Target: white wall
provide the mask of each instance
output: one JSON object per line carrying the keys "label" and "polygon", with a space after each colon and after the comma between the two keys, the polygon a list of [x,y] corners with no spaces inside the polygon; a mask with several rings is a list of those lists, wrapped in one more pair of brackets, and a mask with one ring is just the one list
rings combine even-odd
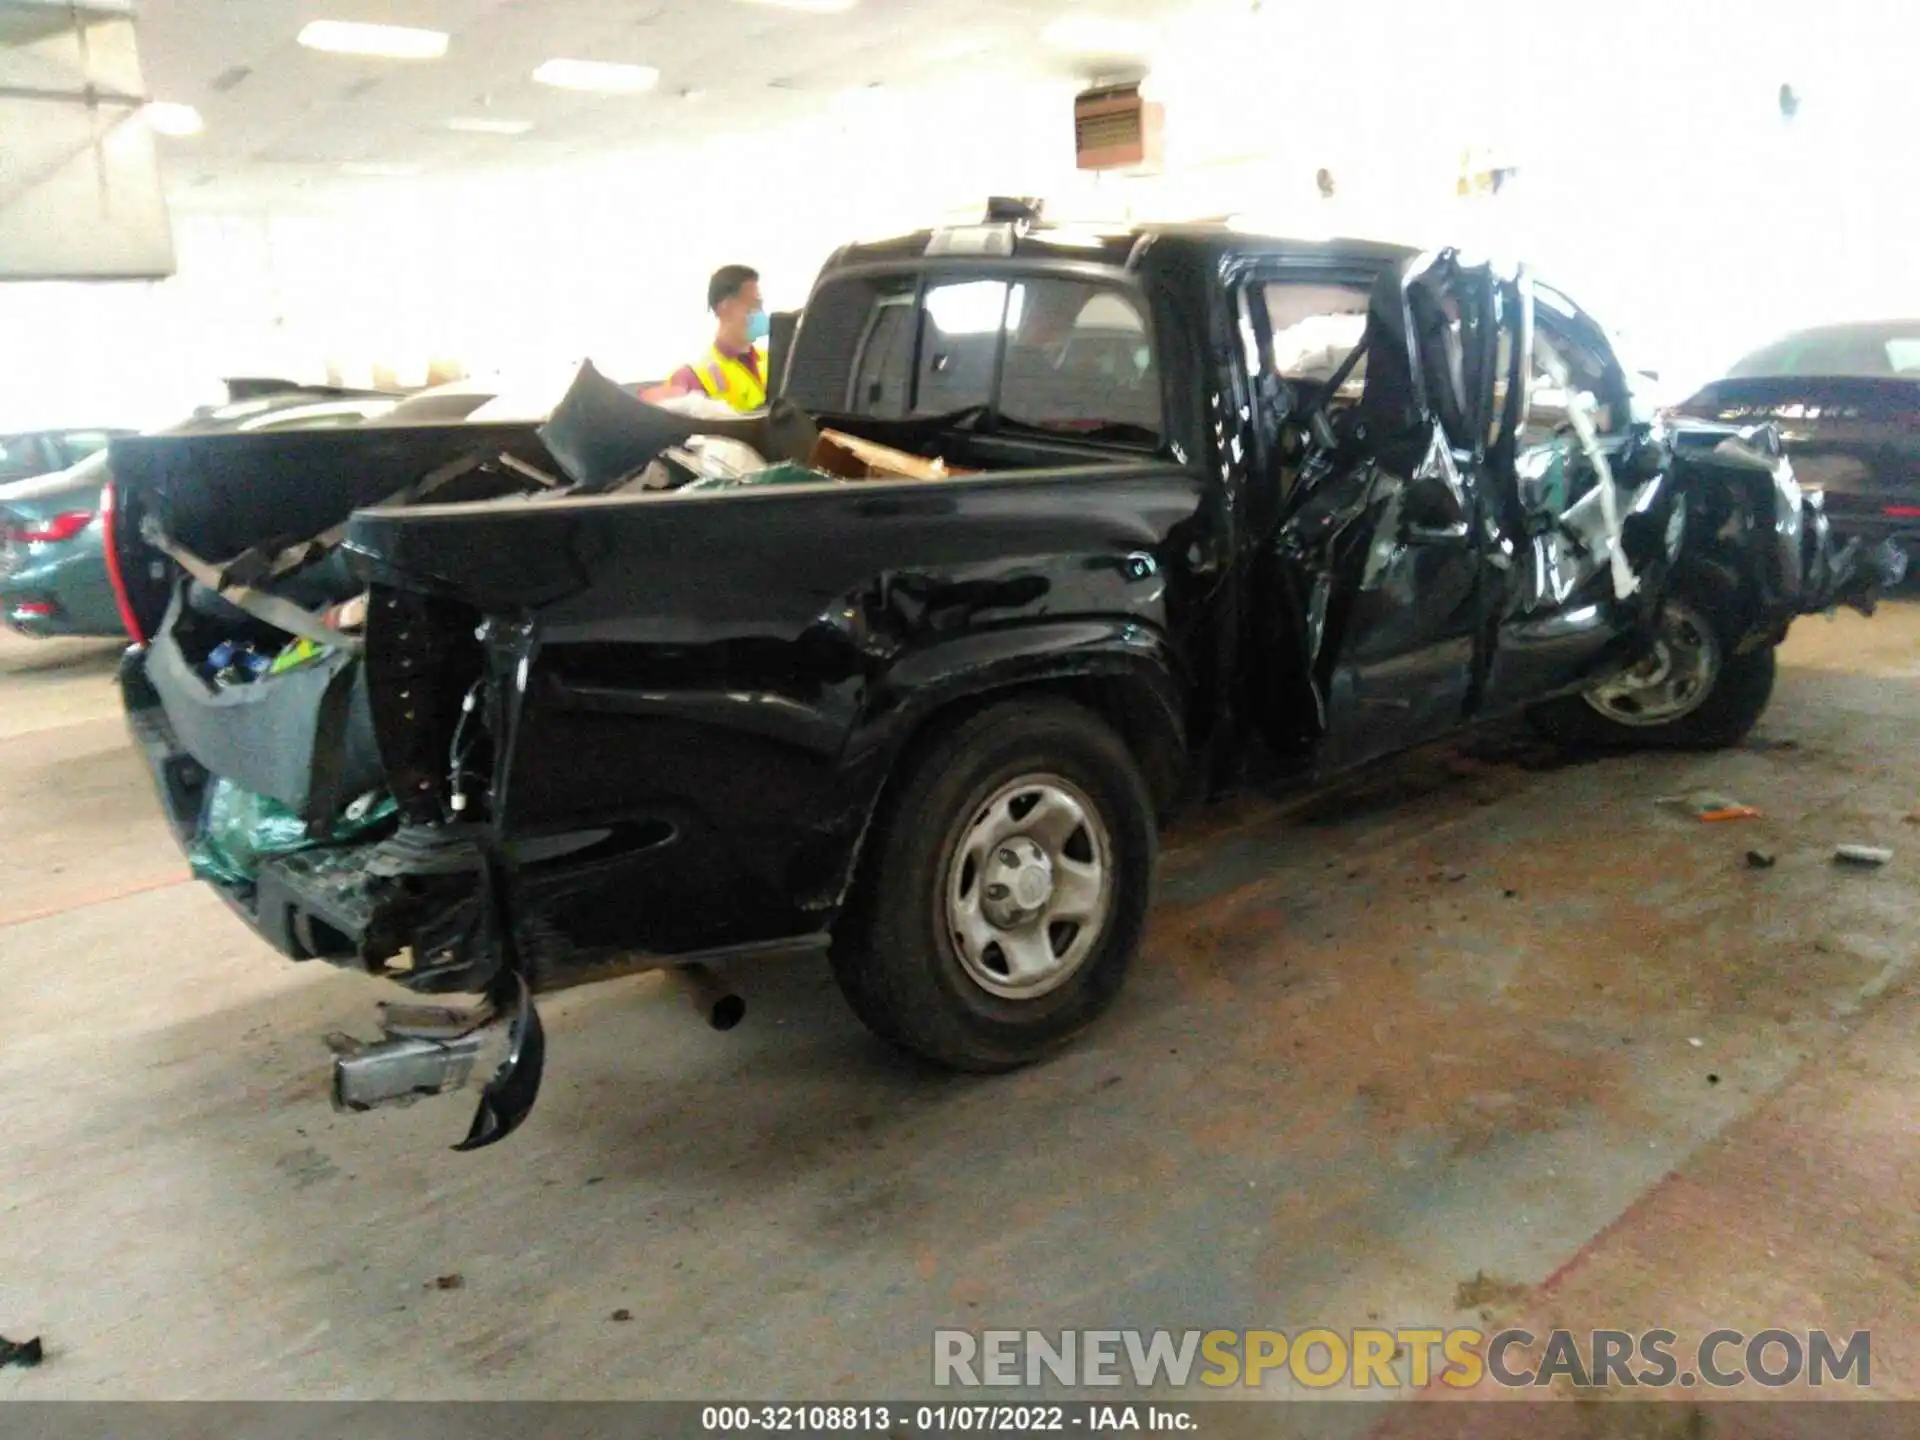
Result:
{"label": "white wall", "polygon": [[[1055,212],[1116,218],[1255,211],[1283,229],[1483,243],[1529,256],[1603,318],[1632,331],[1651,364],[1701,378],[1768,333],[1831,314],[1920,311],[1919,189],[1912,182],[1917,93],[1901,72],[1920,42],[1920,8],[1905,0],[1826,0],[1817,27],[1785,0],[1610,0],[1608,6],[1550,9],[1514,0],[1359,0],[1333,7],[1269,0],[1257,14],[1225,0],[1202,0],[1194,22],[1172,32],[1151,81],[1168,111],[1168,171],[1158,177],[1082,176],[1071,166],[1070,85],[959,77],[938,94],[866,96],[776,136],[719,136],[708,150],[618,155],[537,174],[458,182],[376,180],[325,211],[179,219],[180,276],[160,286],[0,288],[0,404],[92,423],[136,411],[177,413],[224,374],[269,372],[321,378],[330,359],[356,366],[457,355],[476,370],[561,372],[584,356],[626,379],[660,375],[705,344],[704,279],[721,262],[757,265],[773,307],[799,305],[817,266],[839,242],[914,228],[1001,193],[1047,195]],[[1494,202],[1461,202],[1451,191],[1459,153],[1483,145],[1522,167],[1521,184]],[[1801,87],[1807,106],[1791,128],[1779,122],[1774,91],[1783,77]],[[1323,203],[1312,186],[1321,165],[1335,172],[1339,198]]]}

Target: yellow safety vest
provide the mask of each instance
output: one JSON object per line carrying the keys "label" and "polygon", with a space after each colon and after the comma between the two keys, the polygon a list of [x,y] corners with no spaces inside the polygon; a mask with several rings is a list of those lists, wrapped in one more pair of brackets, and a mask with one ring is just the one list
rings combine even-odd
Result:
{"label": "yellow safety vest", "polygon": [[706,358],[693,368],[705,393],[710,397],[724,402],[738,412],[753,412],[766,406],[767,396],[765,383],[739,359],[725,354],[716,347],[710,350]]}

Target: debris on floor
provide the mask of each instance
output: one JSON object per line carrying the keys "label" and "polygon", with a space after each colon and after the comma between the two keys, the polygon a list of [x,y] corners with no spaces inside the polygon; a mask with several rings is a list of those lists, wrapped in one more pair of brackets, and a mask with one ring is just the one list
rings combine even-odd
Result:
{"label": "debris on floor", "polygon": [[0,1368],[10,1365],[17,1365],[27,1368],[37,1367],[42,1363],[44,1356],[42,1340],[37,1336],[25,1341],[15,1342],[0,1335]]}
{"label": "debris on floor", "polygon": [[1696,1049],[1704,1047],[1704,1040],[1699,1037],[1689,1037],[1688,1042],[1689,1046]]}
{"label": "debris on floor", "polygon": [[1750,869],[1770,869],[1776,864],[1776,858],[1772,853],[1756,849],[1746,851],[1746,862]]}
{"label": "debris on floor", "polygon": [[1854,844],[1843,844],[1836,848],[1834,859],[1838,863],[1866,867],[1882,867],[1893,859],[1893,853],[1891,849]]}
{"label": "debris on floor", "polygon": [[1514,1304],[1526,1298],[1532,1287],[1487,1276],[1483,1271],[1476,1271],[1475,1277],[1458,1282],[1454,1298],[1454,1309],[1464,1311]]}
{"label": "debris on floor", "polygon": [[464,1287],[464,1277],[457,1273],[437,1276],[433,1282],[433,1288],[443,1291],[457,1290]]}
{"label": "debris on floor", "polygon": [[1706,791],[1698,791],[1676,796],[1661,797],[1657,804],[1677,808],[1703,822],[1716,822],[1743,819],[1760,818],[1762,813],[1759,809],[1722,794]]}
{"label": "debris on floor", "polygon": [[620,1323],[630,1322],[633,1318],[632,1312],[628,1309],[623,1308],[613,1311],[610,1317],[612,1321]]}

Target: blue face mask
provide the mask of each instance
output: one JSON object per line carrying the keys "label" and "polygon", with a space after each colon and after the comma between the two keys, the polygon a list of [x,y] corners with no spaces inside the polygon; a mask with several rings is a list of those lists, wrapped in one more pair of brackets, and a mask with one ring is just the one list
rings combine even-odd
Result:
{"label": "blue face mask", "polygon": [[747,325],[747,339],[749,344],[757,344],[767,339],[770,333],[770,321],[767,313],[763,310],[756,310],[749,315]]}

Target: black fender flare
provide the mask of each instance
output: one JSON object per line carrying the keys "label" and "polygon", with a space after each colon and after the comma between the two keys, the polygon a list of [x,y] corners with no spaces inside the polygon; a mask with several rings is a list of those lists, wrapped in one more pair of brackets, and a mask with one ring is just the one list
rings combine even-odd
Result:
{"label": "black fender flare", "polygon": [[1082,700],[1116,728],[1141,764],[1162,817],[1176,805],[1189,765],[1186,670],[1165,634],[1130,617],[1037,622],[968,633],[920,646],[898,657],[875,679],[842,760],[849,801],[816,853],[838,858],[831,872],[796,878],[795,890],[813,904],[838,908],[857,879],[867,836],[902,763],[931,735],[986,706],[1020,691],[1044,691]]}

